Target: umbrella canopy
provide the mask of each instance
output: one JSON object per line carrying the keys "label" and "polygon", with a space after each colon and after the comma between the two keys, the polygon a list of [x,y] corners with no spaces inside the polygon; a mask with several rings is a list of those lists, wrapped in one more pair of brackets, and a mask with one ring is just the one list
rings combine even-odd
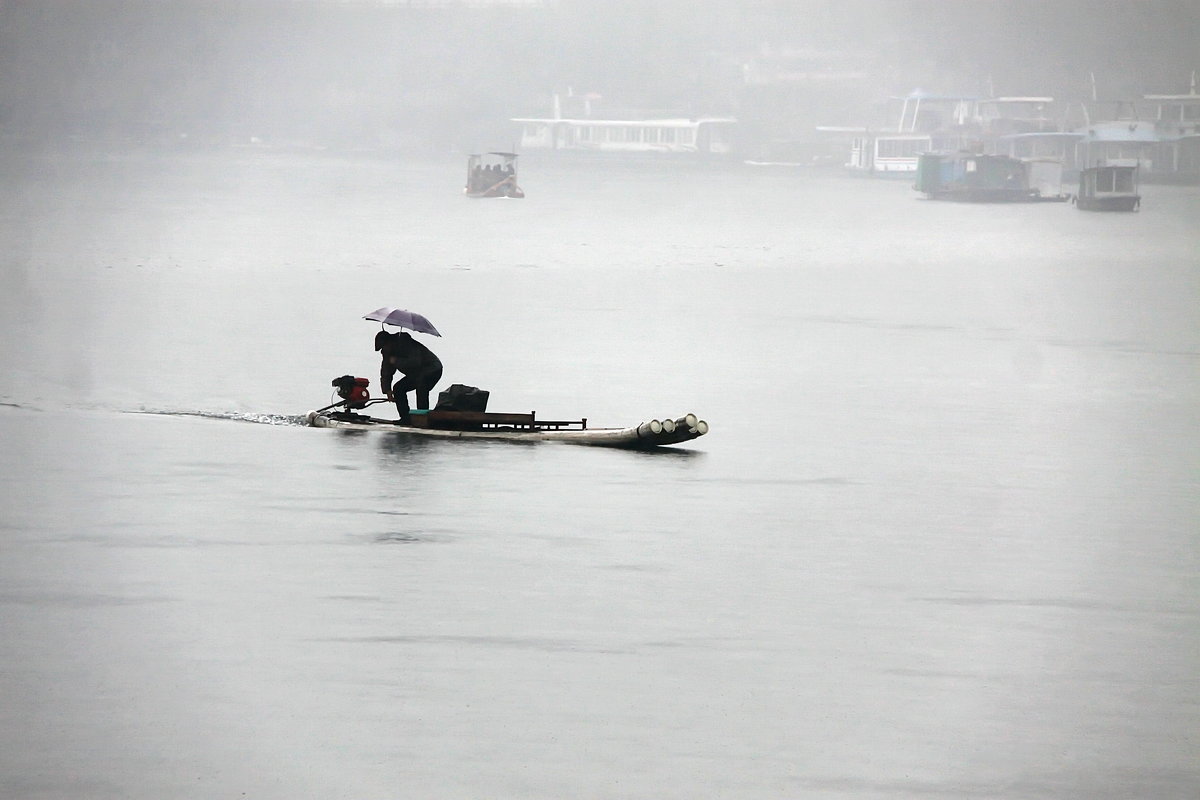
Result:
{"label": "umbrella canopy", "polygon": [[440,334],[434,326],[427,318],[420,314],[403,309],[388,307],[382,307],[362,317],[368,320],[379,321],[385,325],[392,325],[440,337]]}

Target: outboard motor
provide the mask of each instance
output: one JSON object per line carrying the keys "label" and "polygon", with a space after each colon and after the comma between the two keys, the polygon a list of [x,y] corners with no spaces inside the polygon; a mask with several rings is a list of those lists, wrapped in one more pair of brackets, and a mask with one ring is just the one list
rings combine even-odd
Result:
{"label": "outboard motor", "polygon": [[347,408],[356,409],[365,408],[371,398],[368,391],[369,379],[348,375],[344,375],[332,380],[332,386],[336,388],[338,395],[346,401]]}

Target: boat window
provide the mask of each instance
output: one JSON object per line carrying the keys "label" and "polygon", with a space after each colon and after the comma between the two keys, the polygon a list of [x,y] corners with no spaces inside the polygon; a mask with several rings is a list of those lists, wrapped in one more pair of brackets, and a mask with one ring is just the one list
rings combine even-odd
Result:
{"label": "boat window", "polygon": [[1124,169],[1115,172],[1115,190],[1121,192],[1133,192],[1133,170]]}
{"label": "boat window", "polygon": [[628,136],[630,142],[641,142],[643,137],[643,128],[631,128],[627,130]]}
{"label": "boat window", "polygon": [[1183,118],[1187,120],[1200,120],[1200,104],[1194,105],[1186,105],[1183,109]]}
{"label": "boat window", "polygon": [[1104,170],[1097,174],[1097,192],[1110,192],[1114,191],[1114,181],[1115,171],[1111,170]]}
{"label": "boat window", "polygon": [[661,129],[661,142],[668,144],[674,144],[676,140],[676,131],[673,129]]}
{"label": "boat window", "polygon": [[680,136],[679,137],[681,143],[686,144],[695,144],[696,132],[694,129],[686,129],[679,131]]}

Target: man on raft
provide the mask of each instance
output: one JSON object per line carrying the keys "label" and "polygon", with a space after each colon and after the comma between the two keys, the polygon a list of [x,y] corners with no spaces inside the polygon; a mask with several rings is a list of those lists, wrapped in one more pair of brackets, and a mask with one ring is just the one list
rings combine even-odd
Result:
{"label": "man on raft", "polygon": [[[406,332],[390,333],[381,330],[375,337],[375,350],[381,353],[380,385],[388,399],[395,402],[399,415],[398,425],[411,425],[411,418],[407,392],[416,391],[416,409],[428,409],[430,392],[442,376],[442,363],[434,353]],[[403,376],[392,386],[392,378],[396,372]]]}

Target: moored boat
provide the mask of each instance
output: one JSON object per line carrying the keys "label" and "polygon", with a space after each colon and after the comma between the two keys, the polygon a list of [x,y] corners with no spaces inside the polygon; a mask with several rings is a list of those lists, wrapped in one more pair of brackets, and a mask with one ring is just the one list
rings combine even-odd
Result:
{"label": "moored boat", "polygon": [[1080,171],[1078,195],[1074,199],[1076,207],[1081,210],[1129,212],[1138,210],[1140,206],[1140,196],[1138,192],[1137,161],[1130,163],[1111,163],[1087,168]]}
{"label": "moored boat", "polygon": [[889,105],[897,115],[895,124],[879,127],[818,126],[817,130],[825,133],[849,137],[849,159],[845,165],[851,173],[883,177],[908,177],[917,173],[919,156],[923,153],[952,151],[969,145],[978,137],[974,122],[977,116],[977,101],[975,97],[934,95],[918,90],[906,96],[890,98]]}

